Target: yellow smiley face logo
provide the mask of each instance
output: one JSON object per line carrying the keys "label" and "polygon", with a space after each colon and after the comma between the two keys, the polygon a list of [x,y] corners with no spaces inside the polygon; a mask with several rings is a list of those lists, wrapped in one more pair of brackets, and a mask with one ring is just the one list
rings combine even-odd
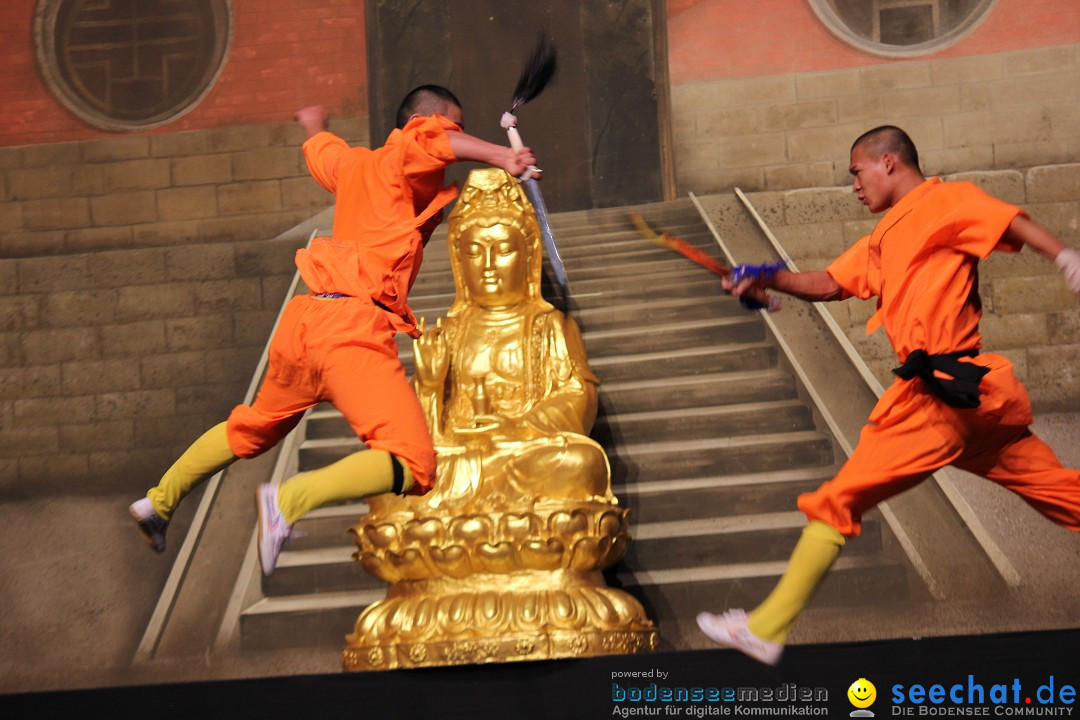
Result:
{"label": "yellow smiley face logo", "polygon": [[876,688],[872,683],[864,678],[860,678],[849,687],[847,694],[851,704],[857,708],[866,708],[873,704],[876,698]]}

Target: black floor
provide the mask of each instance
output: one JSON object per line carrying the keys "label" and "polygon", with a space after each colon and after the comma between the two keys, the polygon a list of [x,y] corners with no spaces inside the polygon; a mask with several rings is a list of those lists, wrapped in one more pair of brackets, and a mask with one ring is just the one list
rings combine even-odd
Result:
{"label": "black floor", "polygon": [[868,709],[877,717],[1073,717],[1080,677],[1080,629],[1053,632],[791,647],[778,668],[767,668],[729,651],[719,650],[372,673],[305,676],[272,679],[147,686],[0,696],[0,718],[191,718],[196,720],[263,718],[325,719],[396,718],[597,718],[620,717],[848,717],[856,709],[848,699],[848,687],[865,678],[876,687],[877,698]]}

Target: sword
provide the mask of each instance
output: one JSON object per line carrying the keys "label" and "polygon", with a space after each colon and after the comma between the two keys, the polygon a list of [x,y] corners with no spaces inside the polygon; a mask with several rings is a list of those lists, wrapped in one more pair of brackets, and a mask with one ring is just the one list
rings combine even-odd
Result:
{"label": "sword", "polygon": [[[565,267],[557,246],[542,194],[533,173],[537,168],[529,167],[521,179],[526,194],[534,208],[541,232],[541,237],[564,302],[569,298],[568,278]],[[508,112],[503,114],[501,124],[507,131],[511,146],[517,151],[524,146],[516,127],[516,117]]]}
{"label": "sword", "polygon": [[[515,89],[510,110],[502,115],[500,125],[506,130],[511,147],[519,151],[524,145],[517,128],[517,118],[513,113],[516,108],[536,97],[546,86],[556,70],[556,52],[542,36],[532,56],[527,62]],[[525,192],[536,213],[542,240],[565,306],[569,298],[569,287],[566,269],[558,249],[538,181],[539,168],[529,167],[519,180],[523,183]]]}

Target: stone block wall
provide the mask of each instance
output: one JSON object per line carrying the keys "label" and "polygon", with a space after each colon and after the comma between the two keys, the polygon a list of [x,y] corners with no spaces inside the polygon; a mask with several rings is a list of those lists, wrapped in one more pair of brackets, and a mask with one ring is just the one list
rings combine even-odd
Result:
{"label": "stone block wall", "polygon": [[[1080,299],[1069,291],[1053,263],[1027,248],[1018,254],[995,253],[980,265],[980,290],[984,305],[983,321],[984,350],[1008,356],[1027,387],[1036,411],[1073,411],[1080,406]],[[849,187],[829,187],[749,193],[748,198],[801,270],[819,270],[874,227],[878,218],[855,200]],[[1080,247],[1080,163],[1037,166],[1030,169],[966,172],[944,177],[973,181],[990,193],[1027,210],[1033,219],[1047,226],[1070,247]],[[890,371],[897,363],[882,330],[867,338],[864,324],[874,312],[875,301],[850,300],[826,305],[881,382],[887,386],[893,379]]]}
{"label": "stone block wall", "polygon": [[60,256],[0,260],[0,496],[15,497],[41,492],[88,493],[129,490],[137,494],[153,483],[190,441],[219,421],[243,398],[294,274],[293,254],[308,239],[293,233],[275,240],[113,250]]}
{"label": "stone block wall", "polygon": [[672,89],[674,152],[679,192],[716,193],[738,186],[748,191],[826,186],[847,183],[848,149],[857,135],[880,124],[896,124],[908,131],[919,148],[925,173],[942,174],[973,168],[1002,169],[1080,161],[1080,44],[1069,44],[1035,49],[957,57],[898,61],[832,70],[749,77],[730,77],[677,84]]}
{"label": "stone block wall", "polygon": [[[274,237],[330,205],[334,199],[310,178],[300,149],[304,136],[295,124],[239,126],[165,134],[146,134],[75,142],[0,148],[0,258],[16,258],[181,245],[191,243],[241,242]],[[354,145],[368,145],[367,117],[332,120],[331,129]]]}

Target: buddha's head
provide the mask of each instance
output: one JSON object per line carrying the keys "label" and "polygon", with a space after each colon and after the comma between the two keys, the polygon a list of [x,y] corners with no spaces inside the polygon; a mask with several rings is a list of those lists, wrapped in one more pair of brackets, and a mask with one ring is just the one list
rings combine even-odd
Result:
{"label": "buddha's head", "polygon": [[509,309],[535,303],[543,303],[540,290],[542,254],[539,228],[533,211],[517,181],[504,171],[497,169],[472,170],[449,222],[449,243],[457,296],[449,314],[456,315],[472,304],[486,310]]}

